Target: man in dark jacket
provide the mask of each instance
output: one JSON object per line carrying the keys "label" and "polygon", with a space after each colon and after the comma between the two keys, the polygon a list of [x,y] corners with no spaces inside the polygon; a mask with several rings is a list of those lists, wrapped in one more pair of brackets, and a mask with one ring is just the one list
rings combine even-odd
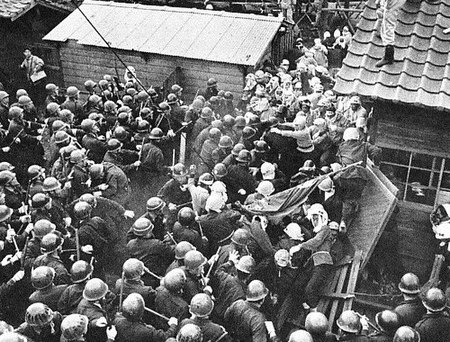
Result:
{"label": "man in dark jacket", "polygon": [[407,273],[402,277],[400,282],[398,286],[403,296],[403,301],[399,305],[394,308],[395,312],[400,316],[401,325],[407,325],[413,328],[426,312],[426,310],[420,298],[420,285],[418,277],[412,273]]}
{"label": "man in dark jacket", "polygon": [[131,191],[128,178],[124,172],[117,166],[107,162],[102,162],[104,163],[91,165],[89,169],[89,174],[92,181],[93,190],[94,192],[99,191],[101,196],[115,201],[123,206],[127,204]]}

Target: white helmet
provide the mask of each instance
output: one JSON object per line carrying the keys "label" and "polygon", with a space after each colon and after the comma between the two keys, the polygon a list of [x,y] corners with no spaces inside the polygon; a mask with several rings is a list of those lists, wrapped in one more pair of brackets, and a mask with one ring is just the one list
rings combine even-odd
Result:
{"label": "white helmet", "polygon": [[274,179],[275,177],[275,167],[273,164],[268,162],[264,162],[261,166],[260,170],[262,175],[263,179],[267,180]]}
{"label": "white helmet", "polygon": [[304,239],[304,234],[303,234],[300,226],[296,223],[292,222],[293,223],[289,223],[284,230],[284,231],[290,238],[294,240],[298,240],[303,241]]}
{"label": "white helmet", "polygon": [[358,129],[353,127],[350,127],[346,129],[343,134],[343,139],[344,141],[355,140],[359,140],[359,133]]}
{"label": "white helmet", "polygon": [[322,191],[327,192],[332,190],[333,188],[333,181],[330,177],[326,177],[319,183],[318,188]]}
{"label": "white helmet", "polygon": [[275,190],[274,186],[273,186],[272,182],[271,182],[267,180],[262,180],[264,181],[261,181],[256,189],[256,191],[266,197],[271,195]]}
{"label": "white helmet", "polygon": [[274,258],[276,264],[281,267],[287,267],[290,263],[290,256],[289,251],[288,251],[284,249],[280,249],[275,253]]}
{"label": "white helmet", "polygon": [[208,198],[205,205],[205,209],[208,211],[213,210],[211,211],[220,212],[225,205],[225,202],[222,195],[218,193],[212,193]]}

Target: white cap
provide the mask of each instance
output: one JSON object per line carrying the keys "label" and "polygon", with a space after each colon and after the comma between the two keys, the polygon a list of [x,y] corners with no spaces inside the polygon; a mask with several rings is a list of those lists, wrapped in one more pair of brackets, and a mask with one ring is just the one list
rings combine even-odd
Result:
{"label": "white cap", "polygon": [[261,166],[260,170],[262,175],[263,179],[267,180],[271,180],[275,178],[275,167],[272,163],[266,162],[264,162]]}

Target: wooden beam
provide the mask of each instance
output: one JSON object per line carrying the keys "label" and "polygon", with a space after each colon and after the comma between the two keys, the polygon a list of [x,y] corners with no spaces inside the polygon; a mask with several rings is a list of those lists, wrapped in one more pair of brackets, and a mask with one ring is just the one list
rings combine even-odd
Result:
{"label": "wooden beam", "polygon": [[324,8],[320,11],[325,12],[341,12],[358,13],[362,13],[363,11],[363,9],[359,9],[355,8],[354,9],[350,8]]}
{"label": "wooden beam", "polygon": [[388,310],[392,310],[392,307],[388,305],[383,304],[376,302],[371,301],[362,299],[356,297],[354,300],[355,303],[364,307],[367,307],[375,309],[378,311]]}

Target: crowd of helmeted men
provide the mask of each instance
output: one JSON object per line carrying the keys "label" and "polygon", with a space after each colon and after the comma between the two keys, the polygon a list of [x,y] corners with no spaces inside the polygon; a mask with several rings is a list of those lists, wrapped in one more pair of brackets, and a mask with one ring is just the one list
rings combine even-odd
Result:
{"label": "crowd of helmeted men", "polygon": [[[336,96],[332,89],[334,81],[323,64],[319,66],[314,53],[297,44],[295,65],[286,58],[276,70],[258,70],[248,75],[241,95],[220,88],[220,79],[210,78],[192,100],[184,99],[183,88],[175,83],[165,98],[153,88],[145,88],[133,67],[127,67],[123,79],[106,75],[99,81],[87,80],[82,90],[70,85],[63,93],[56,84],[46,84],[45,108],[36,108],[26,90],[20,88],[15,95],[0,90],[1,154],[0,170],[1,308],[2,319],[0,341],[221,341],[420,341],[449,341],[450,323],[443,291],[431,288],[421,297],[418,277],[408,272],[398,284],[405,300],[394,309],[377,313],[376,323],[369,327],[367,318],[352,310],[344,311],[336,321],[339,335],[329,332],[330,323],[321,310],[321,297],[343,249],[348,243],[347,233],[359,211],[359,200],[368,181],[367,165],[369,157],[377,167],[382,150],[367,141],[370,118],[359,97]],[[275,199],[284,200],[307,184],[314,184],[303,202],[284,215],[254,215],[254,211],[269,207]],[[184,163],[175,162],[181,155]]]}

